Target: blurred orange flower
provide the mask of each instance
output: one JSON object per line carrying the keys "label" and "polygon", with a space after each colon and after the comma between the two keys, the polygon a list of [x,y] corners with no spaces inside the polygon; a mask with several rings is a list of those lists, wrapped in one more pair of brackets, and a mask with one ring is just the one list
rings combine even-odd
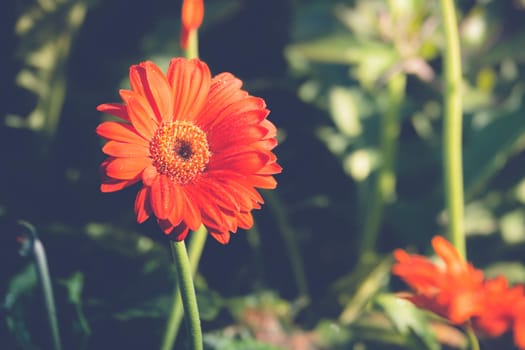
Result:
{"label": "blurred orange flower", "polygon": [[222,73],[212,78],[208,66],[198,59],[190,60],[175,58],[171,60],[166,76],[153,62],[144,62],[130,67],[130,78],[131,90],[121,90],[120,95],[124,103],[111,103],[99,105],[97,109],[115,116],[123,120],[102,122],[96,129],[97,133],[108,141],[102,151],[109,156],[100,166],[104,176],[101,188],[102,192],[113,192],[142,181],[142,187],[137,194],[135,205],[137,221],[141,223],[154,215],[164,232],[175,240],[183,240],[190,229],[195,230],[203,223],[211,235],[224,244],[229,241],[230,232],[236,232],[237,228],[250,228],[253,223],[251,209],[258,209],[263,200],[255,188],[276,188],[276,181],[272,175],[279,173],[281,169],[272,150],[277,144],[275,127],[267,118],[269,112],[263,99],[251,96],[241,88],[242,82],[230,73]]}
{"label": "blurred orange flower", "polygon": [[496,337],[500,336],[510,329],[514,329],[515,344],[524,350],[525,347],[525,340],[524,336],[525,328],[525,290],[523,285],[517,285],[510,288],[506,279],[502,277],[498,277],[486,281],[481,291],[483,309],[481,313],[472,319],[474,328],[479,332],[491,337]]}
{"label": "blurred orange flower", "polygon": [[182,23],[180,41],[181,39],[181,46],[183,49],[187,49],[188,39],[191,33],[199,28],[202,23],[204,15],[204,0],[183,0],[181,18]]}
{"label": "blurred orange flower", "polygon": [[393,273],[401,278],[414,290],[415,294],[409,294],[406,298],[411,301],[417,306],[435,313],[447,319],[453,324],[460,325],[470,320],[476,331],[490,337],[497,337],[512,329],[514,333],[515,344],[521,349],[525,349],[525,288],[521,285],[509,287],[507,280],[503,277],[485,280],[482,272],[463,260],[451,244],[439,235],[432,239],[432,245],[436,253],[441,259],[440,263],[435,263],[423,256],[409,254],[403,250],[398,249],[393,253],[396,262],[392,268]]}
{"label": "blurred orange flower", "polygon": [[436,264],[430,261],[425,256],[411,255],[402,250],[395,250],[394,255],[397,262],[392,269],[393,273],[403,279],[416,293],[408,298],[417,306],[429,310],[448,319],[455,324],[462,324],[475,314],[482,312],[478,302],[479,290],[483,283],[483,273],[464,261],[451,244],[442,237],[437,236],[432,239],[432,245],[436,253],[441,259],[442,264]]}

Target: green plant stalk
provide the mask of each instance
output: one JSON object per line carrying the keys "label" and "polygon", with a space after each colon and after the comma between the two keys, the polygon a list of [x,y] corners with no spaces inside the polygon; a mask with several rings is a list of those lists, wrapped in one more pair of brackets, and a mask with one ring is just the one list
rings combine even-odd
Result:
{"label": "green plant stalk", "polygon": [[265,191],[264,196],[274,217],[285,242],[293,273],[299,296],[299,298],[304,298],[308,303],[310,300],[310,295],[305,272],[299,247],[295,238],[297,236],[294,230],[288,221],[286,215],[286,209],[281,204],[279,198],[275,192]]}
{"label": "green plant stalk", "polygon": [[389,255],[377,263],[377,264],[371,271],[364,280],[360,281],[358,288],[352,297],[347,303],[343,311],[339,317],[339,322],[343,325],[349,325],[356,321],[366,305],[381,288],[385,280],[390,273],[392,262],[392,258]]}
{"label": "green plant stalk", "polygon": [[185,52],[185,57],[188,59],[198,58],[199,57],[198,44],[198,30],[194,30],[189,33],[188,42],[188,44],[187,48]]}
{"label": "green plant stalk", "polygon": [[396,180],[395,171],[395,162],[400,124],[400,115],[403,101],[405,96],[406,76],[400,72],[390,77],[388,84],[388,89],[389,95],[387,108],[381,116],[381,125],[380,144],[381,164],[377,174],[373,195],[368,209],[366,219],[362,233],[361,242],[360,257],[359,261],[364,263],[374,256],[376,242],[378,238],[385,204],[394,197]]}
{"label": "green plant stalk", "polygon": [[456,14],[453,0],[440,0],[442,17],[446,41],[444,60],[445,77],[444,82],[444,102],[445,108],[443,134],[444,153],[443,158],[444,181],[446,204],[448,219],[448,233],[450,240],[462,257],[466,259],[466,247],[463,224],[464,206],[464,195],[462,161],[462,73],[459,41]]}
{"label": "green plant stalk", "polygon": [[34,240],[34,255],[37,272],[41,283],[44,296],[45,303],[54,349],[59,350],[61,349],[61,345],[58,324],[56,315],[56,311],[50,277],[44,248],[40,240]]}
{"label": "green plant stalk", "polygon": [[[172,350],[175,343],[183,316],[183,308],[180,290],[177,286],[174,291],[172,306],[166,327],[161,348],[163,350]],[[192,233],[190,238],[188,251],[191,273],[193,277],[196,275],[197,270],[204,246],[208,236],[205,226],[201,226],[198,230]]]}
{"label": "green plant stalk", "polygon": [[29,240],[28,251],[23,251],[23,255],[30,253],[33,257],[36,270],[42,291],[44,303],[46,309],[46,313],[48,317],[48,322],[50,334],[54,350],[60,350],[62,349],[54,299],[52,286],[44,247],[37,235],[35,228],[27,222],[23,221],[19,221],[20,225],[27,229],[28,233],[25,238]]}
{"label": "green plant stalk", "polygon": [[473,329],[471,324],[469,323],[466,327],[466,331],[469,344],[471,350],[480,350],[479,342]]}
{"label": "green plant stalk", "polygon": [[184,241],[170,241],[170,245],[173,259],[177,272],[176,275],[184,312],[191,346],[190,349],[195,350],[202,350],[203,348],[202,334],[199,313],[192,275],[192,271],[186,248]]}

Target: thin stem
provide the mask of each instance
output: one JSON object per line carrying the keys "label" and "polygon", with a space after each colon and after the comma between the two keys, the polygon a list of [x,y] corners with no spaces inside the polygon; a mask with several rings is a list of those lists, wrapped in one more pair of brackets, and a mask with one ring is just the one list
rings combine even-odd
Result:
{"label": "thin stem", "polygon": [[310,301],[310,296],[301,254],[296,239],[297,235],[295,233],[286,216],[286,210],[281,204],[277,194],[274,192],[264,191],[264,196],[272,212],[285,242],[292,269],[299,295],[299,298],[304,298],[308,301]]}
{"label": "thin stem", "polygon": [[40,283],[47,315],[49,328],[54,350],[62,350],[58,324],[51,281],[44,247],[37,235],[35,228],[30,224],[24,221],[19,221],[19,224],[25,228],[28,232],[20,239],[23,243],[21,254],[24,255],[31,254],[34,259],[38,278]]}
{"label": "thin stem", "polygon": [[464,203],[463,173],[462,166],[462,101],[461,97],[462,81],[462,73],[459,41],[455,9],[453,0],[440,0],[446,41],[444,60],[445,73],[444,90],[444,102],[445,106],[443,142],[444,146],[444,180],[446,203],[448,218],[448,233],[451,241],[462,257],[466,258],[465,238],[463,225]]}
{"label": "thin stem", "polygon": [[477,337],[473,329],[471,324],[468,324],[466,327],[466,331],[470,348],[470,350],[480,350],[479,342]]}
{"label": "thin stem", "polygon": [[401,109],[405,94],[406,77],[403,73],[398,73],[391,77],[388,82],[389,99],[388,103],[388,107],[381,116],[381,134],[380,144],[381,164],[378,171],[373,195],[368,209],[365,223],[361,238],[360,261],[365,262],[369,257],[374,255],[375,247],[378,237],[385,203],[392,199],[395,194],[395,184],[396,180],[395,171],[395,160],[397,148],[397,141],[399,133],[399,120]]}
{"label": "thin stem", "polygon": [[343,311],[338,318],[342,325],[349,325],[355,321],[359,316],[369,300],[378,292],[382,286],[386,277],[389,275],[392,262],[392,258],[388,256],[377,262],[377,263],[364,279],[360,281],[358,288],[352,297],[347,303]]}
{"label": "thin stem", "polygon": [[191,344],[190,348],[193,350],[202,350],[203,348],[202,336],[199,313],[192,276],[192,271],[188,257],[184,241],[170,241],[170,245],[173,259],[177,272],[177,279],[185,315],[185,318]]}
{"label": "thin stem", "polygon": [[[163,350],[169,350],[173,349],[183,315],[183,308],[180,289],[176,286],[173,296],[172,308],[167,323],[161,348]],[[192,276],[195,276],[206,240],[208,235],[205,227],[202,226],[190,236],[188,252]]]}
{"label": "thin stem", "polygon": [[189,33],[187,50],[186,48],[185,53],[185,57],[188,59],[198,58],[199,57],[198,44],[198,30],[194,30]]}

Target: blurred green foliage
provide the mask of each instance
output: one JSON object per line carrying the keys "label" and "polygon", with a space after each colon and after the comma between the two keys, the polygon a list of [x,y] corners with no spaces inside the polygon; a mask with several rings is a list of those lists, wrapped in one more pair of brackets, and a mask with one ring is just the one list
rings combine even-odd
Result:
{"label": "blurred green foliage", "polygon": [[[256,213],[257,228],[234,236],[226,247],[210,240],[205,247],[196,283],[207,349],[456,349],[464,347],[464,335],[438,320],[430,318],[388,293],[403,289],[398,280],[390,280],[384,257],[394,248],[407,246],[424,253],[431,236],[442,233],[445,227],[441,167],[443,37],[437,1],[409,0],[235,0],[208,0],[200,40],[200,53],[215,74],[227,70],[243,79],[248,92],[264,98],[272,112],[270,118],[279,128],[280,145],[276,150],[283,168],[277,191],[268,197],[266,207]],[[127,87],[128,66],[150,58],[165,69],[170,58],[182,54],[178,47],[180,2],[159,0],[149,2],[65,0],[29,0],[2,3],[2,34],[0,154],[4,163],[0,175],[0,220],[7,223],[22,217],[35,225],[46,248],[54,284],[64,349],[155,349],[161,341],[175,283],[166,241],[154,222],[136,225],[133,212],[134,188],[112,194],[98,193],[101,140],[93,133],[102,116],[94,110],[97,104],[118,100],[118,88]],[[469,259],[492,275],[506,274],[512,282],[525,283],[524,255],[525,241],[525,112],[523,104],[525,65],[525,5],[523,1],[457,0],[464,72],[464,162]],[[5,349],[45,349],[48,342],[36,277],[29,261],[18,256],[13,228],[8,224],[0,226],[0,292],[1,300],[0,339]],[[368,261],[359,261],[364,233],[375,231],[373,255]],[[510,349],[509,339],[483,341],[483,348]],[[183,349],[186,341],[182,331],[175,347]],[[340,319],[349,302],[353,317]],[[401,76],[403,84],[392,83]]]}

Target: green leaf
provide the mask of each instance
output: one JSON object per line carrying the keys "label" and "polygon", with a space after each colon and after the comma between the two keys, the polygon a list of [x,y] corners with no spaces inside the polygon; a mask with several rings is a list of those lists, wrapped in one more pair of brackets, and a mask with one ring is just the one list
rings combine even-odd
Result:
{"label": "green leaf", "polygon": [[483,189],[487,183],[506,163],[511,156],[516,152],[525,148],[525,124],[523,120],[523,112],[521,109],[516,111],[504,113],[496,112],[496,118],[488,125],[472,135],[464,150],[464,180],[466,197],[471,198],[477,193]]}
{"label": "green leaf", "polygon": [[[6,317],[6,324],[18,347],[30,350],[37,349],[32,340],[30,326],[27,322],[31,307],[36,305],[32,301],[35,291],[38,287],[38,281],[35,266],[29,263],[24,269],[13,277],[9,283],[3,304],[3,307],[7,310]],[[8,344],[6,339],[4,345]],[[42,306],[38,303],[38,307]]]}
{"label": "green leaf", "polygon": [[196,291],[197,295],[197,299],[199,307],[199,314],[202,320],[212,321],[216,318],[224,304],[223,300],[218,293],[210,289],[199,289]]}
{"label": "green leaf", "polygon": [[320,343],[329,348],[336,348],[337,346],[348,345],[353,338],[353,334],[348,327],[344,327],[332,320],[321,320],[315,328],[315,333],[319,335]]}
{"label": "green leaf", "polygon": [[334,122],[340,132],[349,137],[356,137],[360,135],[362,131],[358,106],[355,99],[355,91],[344,87],[336,86],[329,90],[330,111]]}
{"label": "green leaf", "polygon": [[84,314],[83,309],[82,293],[84,288],[84,276],[81,272],[77,271],[72,275],[69,278],[61,280],[60,282],[67,290],[68,300],[74,307],[76,315],[75,325],[80,331],[84,336],[91,334],[91,330],[87,319]]}
{"label": "green leaf", "polygon": [[203,335],[204,348],[207,350],[286,350],[283,348],[272,345],[263,343],[253,339],[249,338],[235,339],[225,333],[209,333]]}
{"label": "green leaf", "polygon": [[22,68],[15,79],[18,85],[30,91],[36,95],[37,101],[35,108],[25,117],[10,114],[6,121],[6,125],[14,127],[26,127],[40,132],[50,139],[55,133],[58,127],[66,90],[66,66],[76,34],[83,23],[87,12],[88,4],[86,0],[63,1],[51,0],[44,2],[33,2],[29,5],[26,4],[15,26],[15,31],[19,38],[19,44],[16,55],[22,59]]}
{"label": "green leaf", "polygon": [[375,302],[382,308],[387,316],[392,322],[397,331],[404,335],[408,335],[413,331],[425,345],[427,349],[435,350],[439,350],[440,346],[429,326],[425,314],[408,301],[395,296],[391,294],[382,294],[376,298]]}

